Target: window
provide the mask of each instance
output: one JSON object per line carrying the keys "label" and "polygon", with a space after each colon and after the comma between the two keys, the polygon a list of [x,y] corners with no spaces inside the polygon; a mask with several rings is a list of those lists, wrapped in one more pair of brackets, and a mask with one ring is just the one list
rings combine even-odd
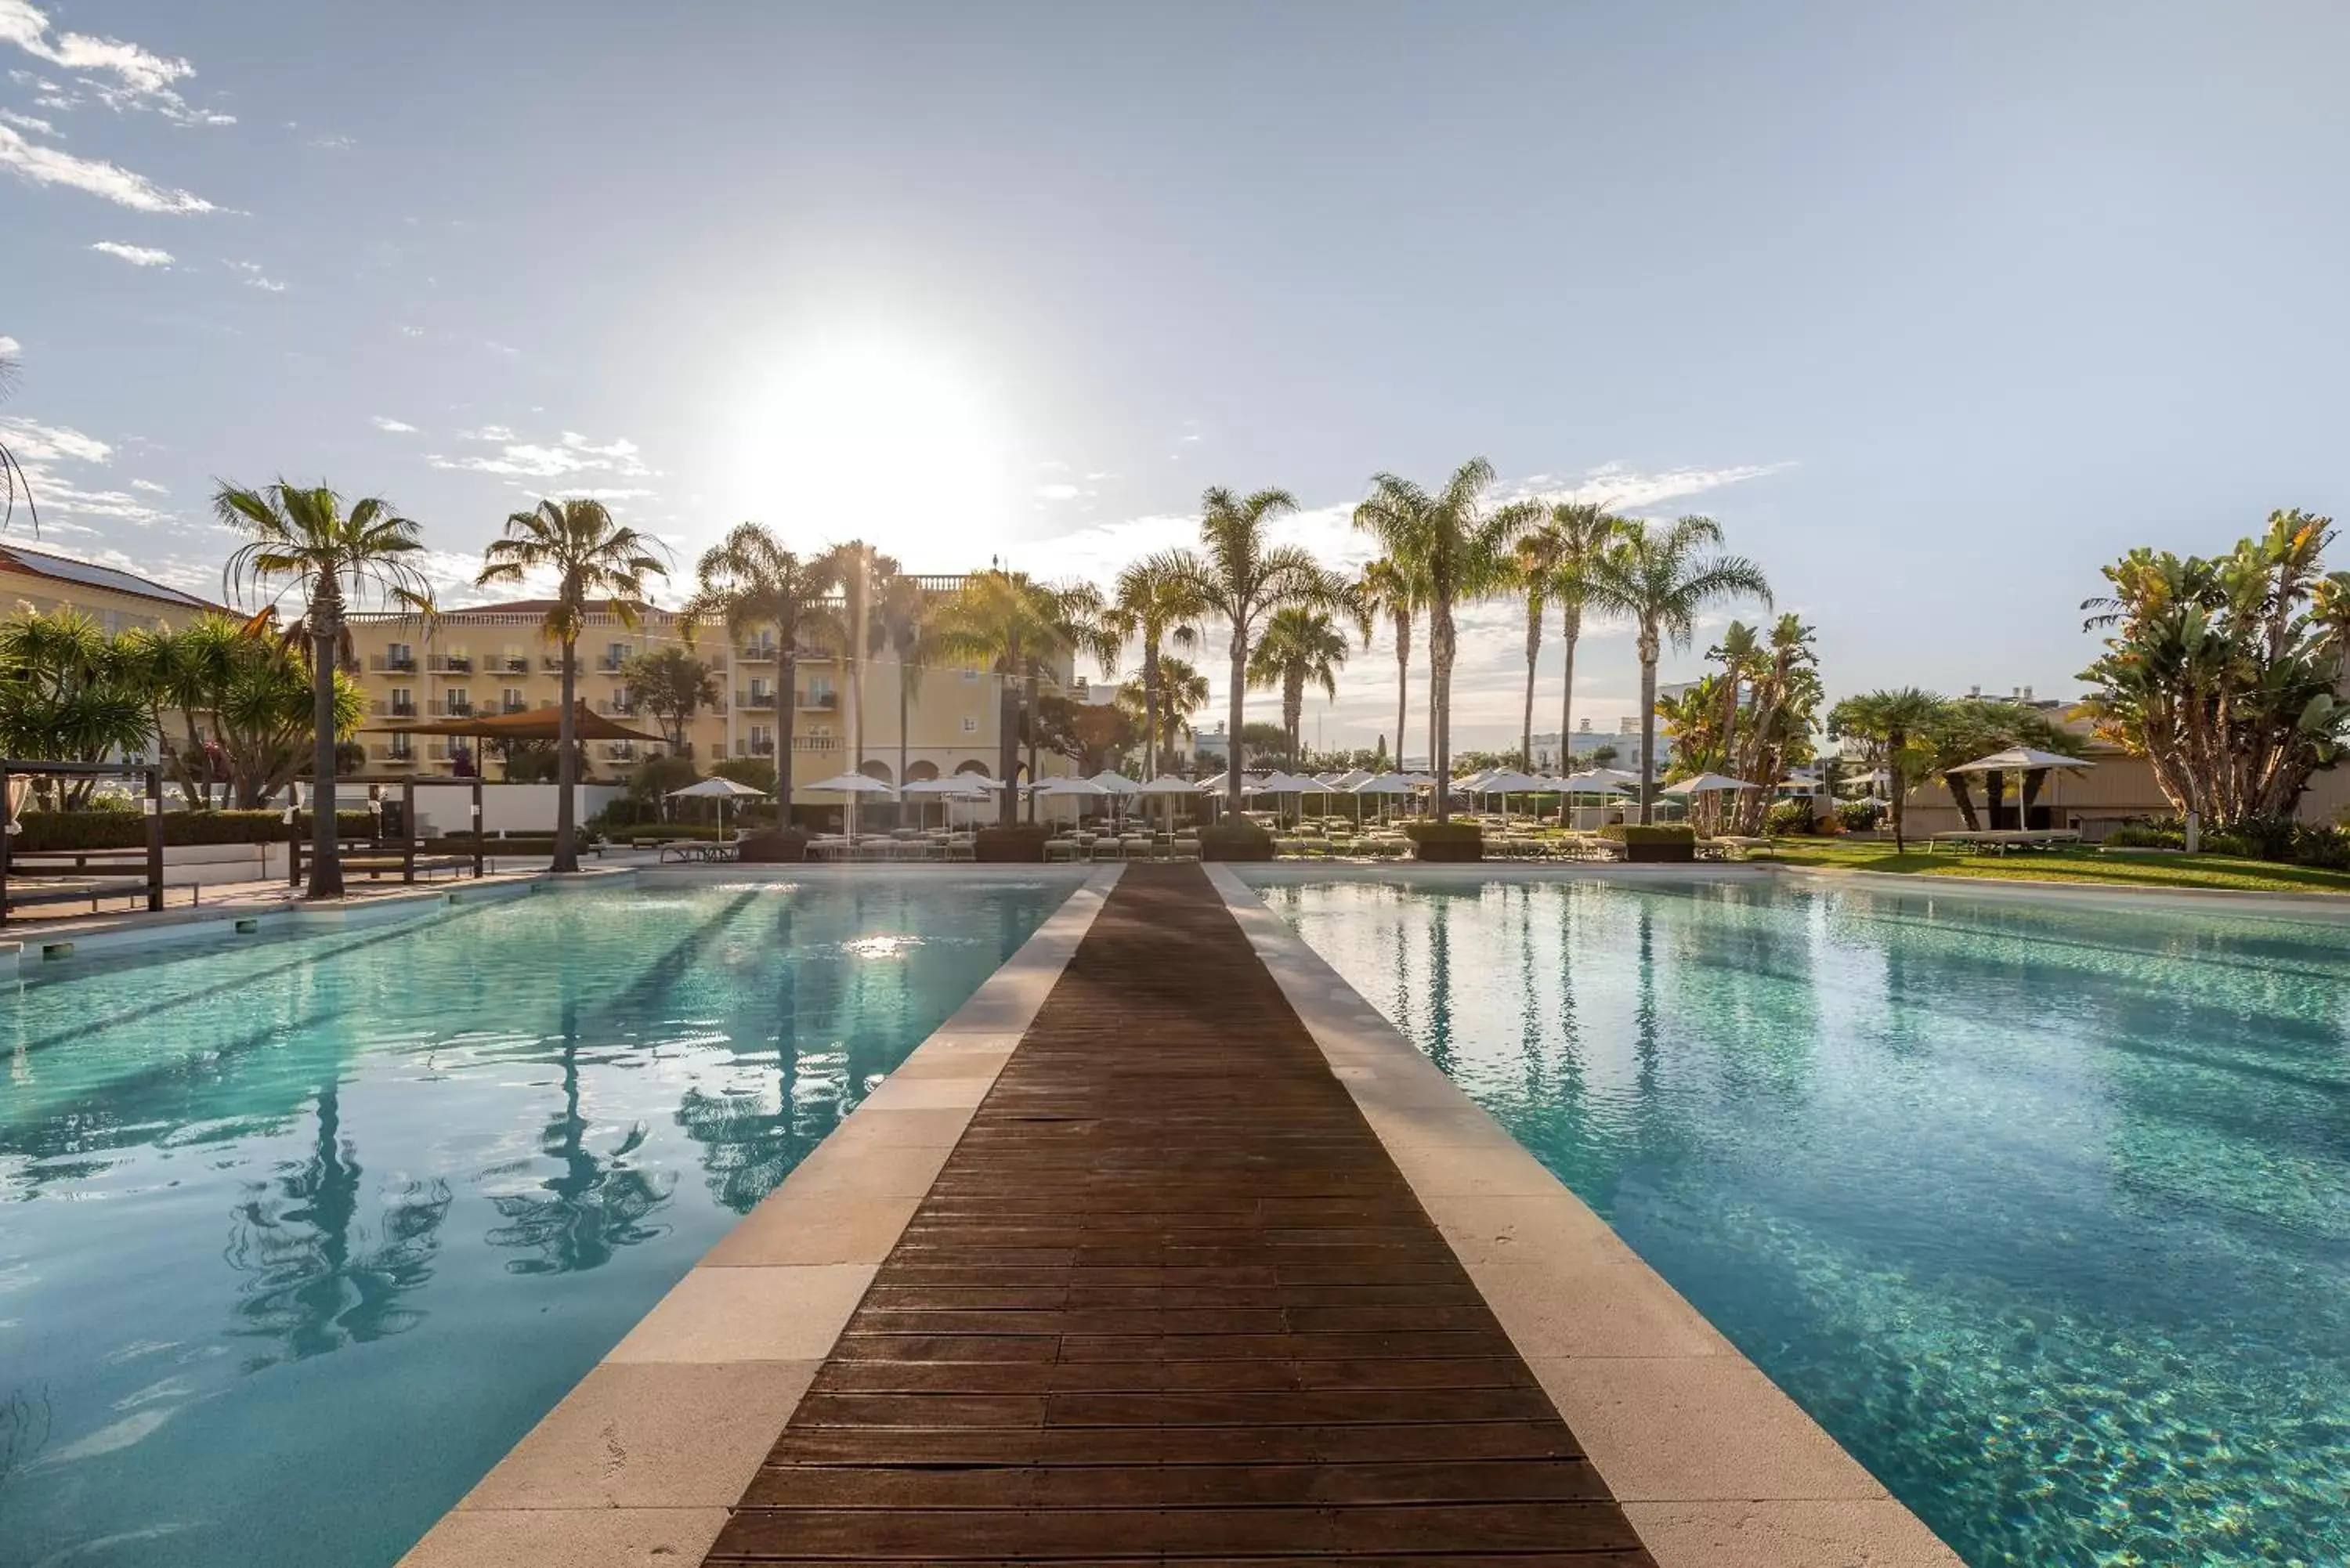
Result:
{"label": "window", "polygon": [[387,669],[396,670],[412,670],[415,666],[412,646],[404,642],[394,642],[387,645],[385,664]]}
{"label": "window", "polygon": [[502,688],[501,705],[504,711],[515,712],[523,711],[525,705],[525,694],[522,689],[511,687]]}
{"label": "window", "polygon": [[390,696],[390,712],[395,716],[413,716],[416,711],[412,687],[399,686],[391,689]]}
{"label": "window", "polygon": [[444,700],[448,711],[453,714],[466,714],[471,712],[472,709],[468,689],[461,687],[447,688],[444,692]]}
{"label": "window", "polygon": [[966,715],[962,718],[962,732],[965,734],[974,734],[978,732],[980,723],[976,716]]}
{"label": "window", "polygon": [[395,733],[390,741],[387,753],[390,758],[397,760],[410,760],[413,757],[412,737],[405,733]]}

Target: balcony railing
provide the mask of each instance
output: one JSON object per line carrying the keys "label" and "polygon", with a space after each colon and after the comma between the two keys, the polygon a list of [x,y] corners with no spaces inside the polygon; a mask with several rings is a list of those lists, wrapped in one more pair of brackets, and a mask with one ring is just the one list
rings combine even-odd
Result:
{"label": "balcony railing", "polygon": [[559,674],[563,672],[566,661],[560,654],[547,654],[541,657],[541,668],[543,672]]}
{"label": "balcony railing", "polygon": [[381,742],[369,745],[369,753],[372,760],[393,764],[407,764],[415,763],[419,757],[412,747]]}
{"label": "balcony railing", "polygon": [[402,702],[378,701],[372,704],[372,712],[375,717],[416,718],[420,711],[418,706],[413,701]]}
{"label": "balcony railing", "polygon": [[467,654],[453,654],[432,655],[428,661],[429,670],[436,672],[455,673],[472,673],[475,666],[473,658]]}
{"label": "balcony railing", "polygon": [[831,691],[809,691],[799,694],[795,705],[803,711],[837,711],[839,701],[837,694]]}
{"label": "balcony railing", "polygon": [[627,655],[615,655],[608,652],[598,657],[596,667],[599,672],[609,674],[618,674],[627,663]]}
{"label": "balcony railing", "polygon": [[379,673],[398,672],[413,672],[417,667],[413,655],[396,656],[389,654],[370,655],[367,665],[370,671]]}
{"label": "balcony railing", "polygon": [[517,654],[513,655],[503,654],[487,659],[484,662],[485,669],[493,673],[525,674],[529,672],[531,666],[529,656]]}
{"label": "balcony railing", "polygon": [[642,704],[623,698],[598,699],[594,704],[595,710],[601,713],[616,716],[633,716],[642,711]]}
{"label": "balcony railing", "polygon": [[738,708],[758,711],[774,711],[777,705],[777,694],[773,691],[746,691],[738,689],[734,696],[734,704]]}
{"label": "balcony railing", "polygon": [[737,650],[737,659],[743,662],[770,663],[775,660],[776,649],[774,644],[755,642],[741,646]]}
{"label": "balcony railing", "polygon": [[736,755],[772,756],[775,751],[775,743],[773,739],[737,740],[735,743]]}
{"label": "balcony railing", "polygon": [[528,711],[530,704],[525,698],[503,699],[498,705],[498,711],[506,713],[516,713]]}
{"label": "balcony railing", "polygon": [[794,735],[792,743],[794,752],[827,752],[839,749],[842,742],[837,737],[828,734],[814,734],[810,735]]}
{"label": "balcony railing", "polygon": [[431,714],[436,717],[472,717],[474,712],[474,706],[469,701],[436,701],[430,704]]}

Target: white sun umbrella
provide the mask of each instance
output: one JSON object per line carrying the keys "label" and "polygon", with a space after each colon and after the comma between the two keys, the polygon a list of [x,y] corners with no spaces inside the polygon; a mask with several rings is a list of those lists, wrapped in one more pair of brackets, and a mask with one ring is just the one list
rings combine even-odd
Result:
{"label": "white sun umbrella", "polygon": [[727,802],[744,797],[765,798],[773,794],[723,776],[714,775],[668,794],[670,798],[715,798],[719,803],[720,831],[723,832],[726,826]]}
{"label": "white sun umbrella", "polygon": [[991,792],[991,781],[966,774],[965,773],[911,782],[902,786],[900,796],[941,796],[947,797],[950,817],[953,800],[974,802],[985,799]]}
{"label": "white sun umbrella", "polygon": [[1414,792],[1415,786],[1406,775],[1393,772],[1374,775],[1355,785],[1349,793],[1359,798],[1368,796],[1381,799],[1383,807],[1396,797],[1409,797]]}
{"label": "white sun umbrella", "polygon": [[1506,815],[1509,795],[1542,792],[1550,787],[1542,780],[1521,771],[1507,769],[1498,769],[1484,774],[1476,786],[1476,793],[1502,795]]}
{"label": "white sun umbrella", "polygon": [[1681,797],[1691,797],[1702,794],[1731,792],[1762,788],[1757,784],[1714,773],[1707,772],[1665,787],[1660,793]]}
{"label": "white sun umbrella", "polygon": [[1365,769],[1352,769],[1326,777],[1325,781],[1334,791],[1350,791],[1374,774]]}
{"label": "white sun umbrella", "polygon": [[847,811],[847,828],[853,839],[856,830],[856,807],[858,795],[873,794],[893,800],[898,799],[897,791],[889,784],[863,773],[850,773],[832,779],[803,786],[807,790],[844,794],[849,796]]}
{"label": "white sun umbrella", "polygon": [[1172,774],[1162,774],[1139,784],[1133,793],[1138,797],[1166,797],[1170,803],[1167,809],[1168,825],[1171,830],[1173,817],[1173,798],[1179,796],[1198,797],[1199,790],[1191,782]]}
{"label": "white sun umbrella", "polygon": [[[2084,770],[2096,765],[2084,759],[2018,745],[1949,770],[1954,773],[2017,773],[2018,776],[2017,812],[2019,827],[2027,823],[2023,802],[2024,778],[2032,772],[2045,770]],[[2052,792],[2050,808],[2053,819],[2055,801]]]}
{"label": "white sun umbrella", "polygon": [[1111,769],[1106,769],[1091,776],[1090,781],[1110,794],[1124,795],[1137,794],[1139,787],[1139,783]]}

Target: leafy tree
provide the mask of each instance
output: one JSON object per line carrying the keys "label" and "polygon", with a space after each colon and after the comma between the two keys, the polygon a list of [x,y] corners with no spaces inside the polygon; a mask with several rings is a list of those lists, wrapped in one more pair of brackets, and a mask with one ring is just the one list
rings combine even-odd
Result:
{"label": "leafy tree", "polygon": [[1267,621],[1263,636],[1252,652],[1248,669],[1249,686],[1258,689],[1276,688],[1280,691],[1287,765],[1294,771],[1302,763],[1301,730],[1305,691],[1310,682],[1335,701],[1337,669],[1347,661],[1349,642],[1326,612],[1292,606],[1276,611]]}
{"label": "leafy tree", "polygon": [[688,730],[694,715],[702,708],[715,708],[723,699],[717,668],[696,658],[688,649],[667,646],[630,657],[622,669],[622,680],[631,702],[651,712],[669,738],[673,751],[681,755],[686,749]]}
{"label": "leafy tree", "polygon": [[[959,594],[937,607],[933,643],[942,657],[987,665],[1003,679],[999,777],[1007,782],[1018,775],[1018,740],[1027,727],[1022,715],[1035,712],[1042,676],[1053,661],[1089,648],[1107,662],[1116,656],[1116,634],[1098,625],[1099,596],[1087,585],[1055,587],[1035,582],[1024,573],[993,568],[969,576]],[[1001,790],[1000,821],[1007,826],[1018,820],[1014,791]],[[1035,738],[1031,731],[1030,775],[1034,777]]]}
{"label": "leafy tree", "polygon": [[[1431,674],[1431,770],[1439,779],[1450,777],[1451,680],[1456,648],[1455,605],[1504,592],[1513,581],[1515,541],[1545,514],[1541,504],[1529,501],[1494,507],[1488,497],[1496,478],[1491,464],[1481,457],[1465,462],[1434,494],[1392,473],[1374,476],[1372,496],[1356,508],[1354,523],[1377,539],[1386,556],[1417,588],[1429,613]],[[1434,791],[1433,814],[1440,822],[1450,814],[1444,790]]]}
{"label": "leafy tree", "polygon": [[221,524],[247,535],[224,569],[224,588],[231,598],[282,582],[263,609],[274,618],[276,601],[296,590],[307,601],[303,618],[286,635],[307,643],[312,687],[313,848],[307,896],[312,898],[339,898],[344,886],[338,847],[335,787],[338,663],[347,654],[346,608],[349,597],[372,595],[400,607],[432,614],[428,586],[418,566],[423,547],[419,526],[380,498],[359,499],[346,510],[338,493],[325,485],[297,487],[282,479],[256,490],[221,484],[213,502]]}
{"label": "leafy tree", "polygon": [[831,595],[836,586],[829,563],[803,557],[785,547],[763,524],[745,522],[702,556],[697,566],[697,588],[680,618],[690,643],[702,627],[720,626],[737,642],[762,628],[773,628],[777,639],[779,667],[777,792],[779,823],[790,823],[796,660],[802,653],[838,645],[844,634]]}
{"label": "leafy tree", "polygon": [[2138,548],[2103,571],[2113,591],[2085,603],[2090,629],[2106,630],[2105,653],[2080,677],[2096,688],[2081,705],[2100,736],[2145,759],[2170,804],[2216,829],[2290,815],[2313,774],[2340,761],[2350,710],[2339,694],[2350,638],[2350,574],[2325,572],[2320,556],[2334,536],[2331,519],[2294,510],[2272,513],[2265,531],[2214,560]]}
{"label": "leafy tree", "polygon": [[[1929,754],[1928,767],[1948,788],[1968,830],[1983,826],[1976,813],[1972,785],[1979,776],[1985,788],[1989,807],[1995,815],[2002,805],[2007,775],[1999,772],[1981,775],[1954,770],[1993,753],[2019,746],[2066,755],[2080,755],[2081,740],[2035,709],[2002,701],[1968,699],[1948,702],[1924,731],[1920,741]],[[2027,796],[2021,805],[2027,814],[2045,771],[2027,774]]]}
{"label": "leafy tree", "polygon": [[1081,774],[1090,775],[1115,765],[1120,755],[1142,738],[1142,728],[1134,716],[1115,703],[1092,703],[1055,694],[1042,695],[1032,720],[1036,739],[1046,749],[1071,759]]}
{"label": "leafy tree", "polygon": [[713,764],[710,771],[712,775],[727,778],[738,784],[772,794],[776,791],[780,774],[776,763],[764,758],[746,756],[724,759]]}
{"label": "leafy tree", "polygon": [[[1197,647],[1200,636],[1198,624],[1207,608],[1180,557],[1162,553],[1129,566],[1119,574],[1103,616],[1104,627],[1121,640],[1140,643],[1141,663],[1139,680],[1141,733],[1147,740],[1167,730],[1160,722],[1167,645],[1188,650]],[[1159,766],[1158,745],[1145,744],[1144,777],[1156,777]]]}
{"label": "leafy tree", "polygon": [[1354,585],[1353,601],[1365,647],[1369,645],[1376,618],[1385,616],[1393,632],[1398,663],[1398,722],[1395,739],[1395,756],[1401,756],[1408,719],[1409,663],[1413,635],[1413,621],[1421,603],[1418,590],[1402,566],[1395,561],[1382,558],[1367,563]]}
{"label": "leafy tree", "polygon": [[1606,768],[1620,758],[1620,749],[1611,742],[1604,742],[1592,750],[1588,760],[1592,768]]}
{"label": "leafy tree", "polygon": [[1704,554],[1720,546],[1723,536],[1718,524],[1703,516],[1686,516],[1669,525],[1648,525],[1629,531],[1590,564],[1585,585],[1586,602],[1590,607],[1624,615],[1635,623],[1641,671],[1641,756],[1639,805],[1641,824],[1652,824],[1655,794],[1656,670],[1665,642],[1685,649],[1692,639],[1699,612],[1724,599],[1746,596],[1770,604],[1770,590],[1759,566],[1742,557]]}
{"label": "leafy tree", "polygon": [[542,501],[534,510],[508,514],[504,536],[489,544],[476,586],[520,583],[532,571],[552,572],[556,581],[552,607],[544,618],[541,634],[560,643],[563,652],[559,721],[557,820],[552,870],[560,873],[578,870],[575,796],[580,762],[576,733],[577,645],[591,607],[601,607],[626,628],[638,625],[649,575],[666,575],[665,552],[656,540],[616,521],[600,501],[575,498]]}
{"label": "leafy tree", "polygon": [[1831,738],[1851,738],[1861,742],[1877,764],[1887,771],[1897,854],[1906,850],[1906,795],[1910,782],[1932,766],[1932,755],[1924,740],[1942,717],[1948,704],[1937,695],[1914,687],[1877,691],[1842,700],[1829,713],[1827,726]]}
{"label": "leafy tree", "polygon": [[1283,725],[1260,721],[1244,723],[1241,732],[1242,760],[1239,768],[1226,770],[1232,772],[1259,769],[1286,762],[1291,750],[1289,732]]}
{"label": "leafy tree", "polygon": [[[220,704],[247,646],[262,635],[234,618],[207,613],[177,629],[166,627],[135,628],[120,635],[117,646],[136,664],[138,682],[145,689],[165,762],[191,807],[209,805],[213,784],[224,783],[225,760],[217,747],[208,745],[199,721],[208,719],[213,735],[221,734]],[[182,723],[182,738],[175,741],[167,734],[165,712],[177,712]]]}
{"label": "leafy tree", "polygon": [[[1210,681],[1187,661],[1170,655],[1160,659],[1157,720],[1159,729],[1157,749],[1163,759],[1172,758],[1180,768],[1181,757],[1178,743],[1182,736],[1191,733],[1191,716],[1205,707],[1210,698]],[[1146,704],[1140,678],[1129,680],[1119,689],[1118,702],[1139,720],[1144,716]]]}
{"label": "leafy tree", "polygon": [[874,600],[867,641],[868,652],[890,654],[897,665],[899,680],[897,782],[904,785],[909,763],[910,704],[916,697],[931,658],[931,594],[889,556],[877,557]]}
{"label": "leafy tree", "polygon": [[[1295,501],[1285,492],[1270,488],[1240,497],[1222,486],[1203,493],[1200,550],[1177,552],[1170,558],[1173,568],[1208,614],[1223,619],[1230,630],[1228,733],[1243,742],[1249,651],[1260,618],[1286,607],[1338,607],[1347,597],[1347,587],[1298,546],[1273,545],[1266,536],[1272,520],[1297,510]],[[1226,805],[1231,820],[1237,821],[1243,804],[1242,767],[1228,768]]]}
{"label": "leafy tree", "polygon": [[[151,732],[151,713],[133,660],[126,658],[92,616],[67,608],[51,614],[27,612],[0,621],[0,754],[42,760],[99,762],[116,754],[143,749]],[[68,805],[78,805],[88,798],[95,780],[71,780],[63,793]],[[36,778],[36,787],[46,789],[47,781]]]}

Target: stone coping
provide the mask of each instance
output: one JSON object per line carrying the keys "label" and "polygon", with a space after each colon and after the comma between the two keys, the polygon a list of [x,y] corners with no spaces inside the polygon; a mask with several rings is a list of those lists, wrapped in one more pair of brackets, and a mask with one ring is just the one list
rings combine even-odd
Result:
{"label": "stone coping", "polygon": [[[1003,1065],[1098,914],[1123,867],[1094,869],[1024,944],[676,1285],[553,1410],[401,1559],[401,1568],[638,1568],[649,1563],[698,1564],[715,1539]],[[749,867],[796,880],[814,867]]]}
{"label": "stone coping", "polygon": [[[1962,1568],[1961,1561],[1483,1110],[1476,1106],[1263,903],[1232,867],[1217,863],[1207,874],[1291,1004],[1662,1568],[1822,1568],[1832,1563],[1891,1568]],[[1474,879],[1479,867],[1443,867],[1444,880]]]}

